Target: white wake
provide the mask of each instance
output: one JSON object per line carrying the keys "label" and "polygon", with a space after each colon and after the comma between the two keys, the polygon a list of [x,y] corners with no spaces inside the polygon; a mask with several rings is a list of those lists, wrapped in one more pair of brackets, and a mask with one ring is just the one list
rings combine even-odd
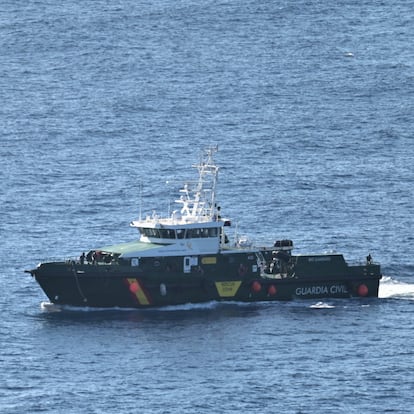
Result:
{"label": "white wake", "polygon": [[385,276],[380,282],[379,289],[379,298],[394,298],[392,297],[414,300],[414,283],[407,283],[395,280],[390,277]]}

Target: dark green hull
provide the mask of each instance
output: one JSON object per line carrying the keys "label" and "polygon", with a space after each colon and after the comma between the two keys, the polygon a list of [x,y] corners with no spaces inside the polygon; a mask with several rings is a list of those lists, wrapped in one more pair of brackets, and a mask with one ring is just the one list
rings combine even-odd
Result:
{"label": "dark green hull", "polygon": [[[342,255],[325,255],[291,256],[287,262],[276,271],[271,272],[257,265],[257,252],[233,252],[205,256],[151,257],[143,258],[135,263],[131,260],[121,260],[111,263],[82,264],[76,261],[43,263],[31,272],[52,303],[63,305],[97,307],[143,308],[213,301],[237,301],[246,302],[326,298],[377,297],[381,274],[379,265],[373,264],[350,266],[346,263]],[[264,250],[259,253],[270,264],[270,252]]]}

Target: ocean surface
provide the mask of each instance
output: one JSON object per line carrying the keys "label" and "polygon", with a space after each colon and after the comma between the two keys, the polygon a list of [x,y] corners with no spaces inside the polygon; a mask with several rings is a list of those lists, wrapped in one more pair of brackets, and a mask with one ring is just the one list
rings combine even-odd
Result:
{"label": "ocean surface", "polygon": [[[414,2],[410,0],[267,1],[65,0],[60,3],[46,0],[0,1],[0,238],[0,413],[46,413],[414,413]],[[218,189],[223,214],[231,218],[241,232],[261,246],[282,238],[294,239],[297,253],[337,251],[352,263],[364,260],[369,252],[383,268],[379,299],[334,300],[263,304],[211,303],[150,310],[64,310],[57,313],[43,304],[48,300],[26,270],[34,268],[40,261],[78,256],[82,251],[138,237],[128,222],[154,210],[167,214],[182,182],[195,177],[191,165],[197,162],[203,148],[218,144],[217,162],[221,167]]]}

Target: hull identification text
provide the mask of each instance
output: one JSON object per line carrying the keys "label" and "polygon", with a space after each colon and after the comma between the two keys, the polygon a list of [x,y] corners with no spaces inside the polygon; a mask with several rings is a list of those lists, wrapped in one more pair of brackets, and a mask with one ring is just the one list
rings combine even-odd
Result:
{"label": "hull identification text", "polygon": [[347,287],[344,285],[335,285],[329,286],[323,285],[325,286],[318,286],[300,287],[296,288],[295,293],[298,296],[326,295],[347,294],[349,293]]}

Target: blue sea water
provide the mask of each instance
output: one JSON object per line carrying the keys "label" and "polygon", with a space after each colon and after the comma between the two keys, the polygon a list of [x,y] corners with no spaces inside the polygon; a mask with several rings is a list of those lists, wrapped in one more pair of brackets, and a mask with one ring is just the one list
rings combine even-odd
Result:
{"label": "blue sea water", "polygon": [[[358,413],[412,413],[414,405],[414,258],[414,167],[414,1],[243,1],[92,1],[2,0],[0,11],[0,213],[1,259],[0,292],[0,413]],[[191,167],[204,147],[219,144],[219,196],[222,209],[244,233],[259,244],[268,244],[279,238],[293,238],[298,253],[338,251],[351,261],[362,261],[369,252],[384,268],[379,299],[312,301],[264,304],[209,303],[143,311],[53,309],[41,305],[48,299],[25,270],[35,267],[41,260],[76,256],[85,250],[137,237],[127,224],[142,212],[157,210],[167,213],[182,181],[193,177]]]}

